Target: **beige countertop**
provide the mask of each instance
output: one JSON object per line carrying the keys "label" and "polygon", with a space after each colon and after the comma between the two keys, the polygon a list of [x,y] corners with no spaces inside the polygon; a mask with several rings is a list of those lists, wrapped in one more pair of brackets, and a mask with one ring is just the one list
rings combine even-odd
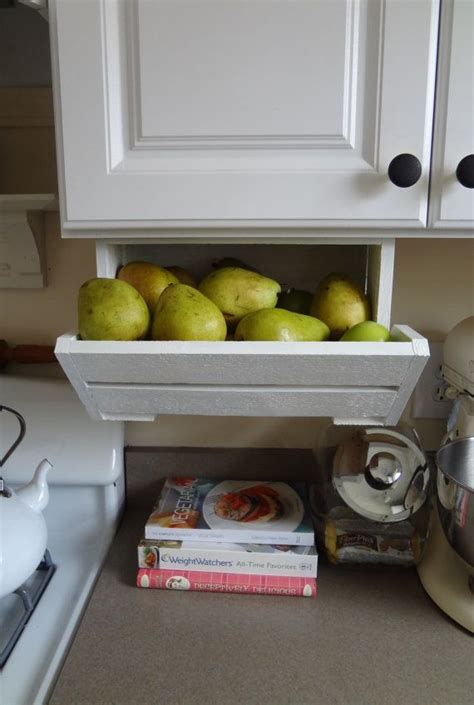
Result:
{"label": "beige countertop", "polygon": [[415,570],[388,568],[338,568],[320,565],[318,591],[317,599],[146,590],[135,588],[136,548],[145,520],[156,497],[161,478],[170,474],[195,474],[203,476],[260,477],[309,477],[312,467],[309,451],[180,451],[128,452],[127,457],[129,498],[127,510],[50,701],[50,705],[154,705],[408,705],[471,705],[474,686],[474,651],[472,638],[437,609],[422,589]]}

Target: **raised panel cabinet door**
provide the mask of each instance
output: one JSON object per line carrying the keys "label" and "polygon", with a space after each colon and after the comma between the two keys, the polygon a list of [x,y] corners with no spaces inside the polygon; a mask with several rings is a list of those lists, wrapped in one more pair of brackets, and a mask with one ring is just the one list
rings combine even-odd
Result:
{"label": "raised panel cabinet door", "polygon": [[438,16],[438,0],[86,0],[52,0],[50,10],[56,118],[60,159],[62,219],[65,229],[121,228],[157,228],[176,225],[205,227],[290,225],[324,227],[425,227],[426,221]]}
{"label": "raised panel cabinet door", "polygon": [[474,0],[443,0],[441,18],[439,59],[433,151],[429,225],[435,228],[472,228],[474,224]]}

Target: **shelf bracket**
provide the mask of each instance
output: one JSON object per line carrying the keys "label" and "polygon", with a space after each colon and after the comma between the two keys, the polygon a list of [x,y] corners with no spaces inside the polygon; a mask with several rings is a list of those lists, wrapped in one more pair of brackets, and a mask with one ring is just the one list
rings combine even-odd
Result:
{"label": "shelf bracket", "polygon": [[19,0],[19,3],[37,11],[40,16],[48,22],[48,0]]}
{"label": "shelf bracket", "polygon": [[45,241],[44,228],[44,210],[53,205],[55,198],[54,194],[28,195],[0,195],[0,288],[44,288],[46,281]]}

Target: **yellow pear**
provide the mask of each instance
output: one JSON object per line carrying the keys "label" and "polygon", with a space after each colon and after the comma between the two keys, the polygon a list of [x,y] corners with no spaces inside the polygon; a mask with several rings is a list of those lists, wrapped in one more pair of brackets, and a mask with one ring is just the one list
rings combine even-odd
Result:
{"label": "yellow pear", "polygon": [[226,340],[227,330],[225,321],[221,312],[215,304],[197,290],[185,284],[178,284],[169,286],[162,294],[156,307],[153,319],[151,334],[152,340],[173,340],[190,341],[194,340],[213,341],[222,341]]}
{"label": "yellow pear", "polygon": [[149,262],[135,261],[127,264],[120,269],[117,275],[118,280],[125,281],[137,289],[146,302],[152,316],[156,305],[162,293],[169,285],[178,283],[178,279],[175,275],[164,268]]}
{"label": "yellow pear", "polygon": [[339,339],[344,333],[348,329],[359,323],[370,319],[370,305],[367,297],[360,286],[344,274],[332,273],[323,279],[318,286],[311,303],[310,314],[326,323],[330,330],[330,339]]}
{"label": "yellow pear", "polygon": [[314,317],[289,311],[284,309],[274,308],[276,309],[263,309],[249,314],[239,321],[235,334],[235,340],[258,341],[323,341],[329,337],[329,329],[327,325]]}
{"label": "yellow pear", "polygon": [[282,288],[277,282],[258,273],[238,267],[223,267],[207,275],[199,284],[199,291],[209,298],[223,313],[226,321],[231,329],[247,314],[260,309],[274,308],[277,302],[277,298]]}
{"label": "yellow pear", "polygon": [[80,288],[78,295],[78,311],[79,335],[84,340],[120,340],[124,341],[137,340],[145,337],[149,327],[150,317],[148,308],[143,298],[137,290],[126,282],[115,279],[95,278],[85,282]]}

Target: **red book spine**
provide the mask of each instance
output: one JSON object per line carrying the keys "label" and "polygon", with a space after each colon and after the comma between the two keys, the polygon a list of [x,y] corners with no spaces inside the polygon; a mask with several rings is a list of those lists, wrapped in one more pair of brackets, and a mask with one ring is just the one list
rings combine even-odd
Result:
{"label": "red book spine", "polygon": [[137,586],[144,588],[217,592],[232,593],[280,595],[310,597],[315,597],[317,592],[317,586],[315,578],[287,577],[262,575],[234,574],[215,572],[157,569],[146,569],[140,568],[137,574]]}

